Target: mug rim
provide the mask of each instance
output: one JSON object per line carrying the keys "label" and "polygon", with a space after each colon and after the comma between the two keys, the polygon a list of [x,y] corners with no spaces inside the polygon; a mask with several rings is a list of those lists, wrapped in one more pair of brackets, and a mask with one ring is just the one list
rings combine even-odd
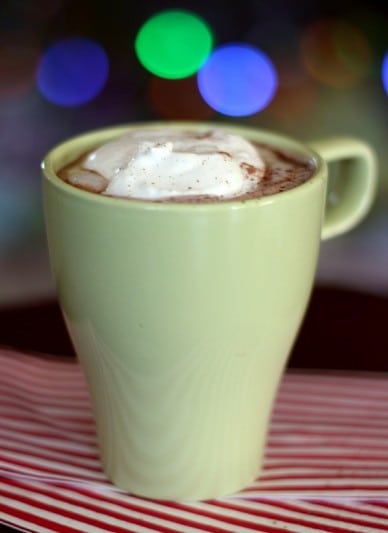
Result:
{"label": "mug rim", "polygon": [[[243,124],[234,124],[229,122],[199,121],[140,121],[102,127],[86,131],[68,138],[52,147],[43,158],[41,164],[41,169],[44,179],[67,195],[72,196],[82,201],[102,204],[125,208],[143,208],[162,210],[211,210],[244,208],[272,203],[303,192],[316,182],[321,180],[326,163],[320,155],[302,141],[286,134],[268,129],[255,127]],[[260,141],[276,148],[285,146],[292,152],[306,157],[313,162],[315,169],[311,177],[304,182],[287,190],[256,198],[240,199],[231,198],[226,200],[210,202],[170,201],[168,199],[161,201],[104,195],[84,190],[66,182],[57,175],[56,162],[61,154],[73,154],[57,166],[60,168],[73,161],[83,153],[96,147],[126,132],[139,128],[143,129],[147,128],[192,129],[203,131],[216,128],[221,128],[241,136],[251,141]],[[77,149],[81,144],[83,148]]]}

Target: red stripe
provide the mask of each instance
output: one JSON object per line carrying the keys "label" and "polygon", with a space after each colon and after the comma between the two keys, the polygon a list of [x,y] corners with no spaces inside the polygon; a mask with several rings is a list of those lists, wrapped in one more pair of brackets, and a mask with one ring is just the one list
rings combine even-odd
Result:
{"label": "red stripe", "polygon": [[339,466],[343,469],[350,469],[357,472],[359,468],[364,471],[380,469],[388,470],[388,466],[387,461],[374,460],[374,458],[367,457],[367,459],[358,457],[354,459],[340,457],[340,466],[333,462],[333,457],[327,456],[322,458],[318,458],[314,456],[306,458],[304,456],[300,457],[287,457],[283,459],[274,459],[267,457],[264,467],[264,473],[271,473],[272,470],[285,469],[319,469],[334,468]]}
{"label": "red stripe", "polygon": [[[334,423],[342,420],[342,418],[350,418],[357,417],[357,420],[362,420],[366,419],[375,423],[377,423],[381,420],[386,426],[386,407],[376,405],[376,409],[366,408],[360,405],[356,408],[352,409],[348,407],[337,407],[333,405],[328,405],[320,409],[305,409],[288,404],[287,407],[283,407],[275,406],[273,413],[273,420],[279,422],[278,417],[280,416],[285,417],[284,422],[289,422],[293,421],[293,417],[303,415],[307,417],[315,416],[315,420],[322,416],[326,416]],[[310,398],[306,395],[304,402]],[[294,422],[299,422],[296,418]]]}
{"label": "red stripe", "polygon": [[383,501],[379,500],[381,501],[371,500],[373,501],[368,500],[368,504],[372,505],[371,506],[379,508],[380,507],[386,509],[388,509],[388,500]]}
{"label": "red stripe", "polygon": [[[204,531],[207,533],[226,533],[228,530],[218,526],[206,524],[207,525],[202,524],[198,521],[171,514],[166,511],[158,510],[151,507],[146,508],[142,505],[136,504],[138,498],[134,496],[128,495],[126,500],[122,500],[126,495],[118,492],[115,498],[106,493],[103,494],[99,492],[91,491],[86,488],[77,488],[77,492],[85,496],[90,497],[103,503],[107,503],[121,506],[122,508],[132,512],[144,513],[155,518],[172,521],[177,524],[187,527],[194,527]],[[169,506],[165,501],[153,500],[143,500],[146,502],[155,503],[167,509]],[[194,513],[196,515],[205,515],[205,514],[197,510],[181,508],[184,510]],[[217,519],[214,515],[206,515],[210,518]],[[229,518],[228,516],[227,522],[229,522]],[[117,499],[118,495],[120,499]]]}
{"label": "red stripe", "polygon": [[[177,533],[174,523],[184,531],[192,526],[210,533],[225,533],[223,526],[210,527],[200,523],[201,519],[209,518],[233,525],[237,531],[243,527],[264,533],[276,533],[285,530],[280,524],[256,525],[249,517],[280,521],[298,533],[298,527],[317,527],[320,518],[334,521],[332,526],[322,526],[326,532],[343,532],[345,526],[334,522],[386,530],[372,518],[388,519],[382,511],[388,509],[388,502],[368,501],[368,508],[358,511],[354,505],[328,503],[323,500],[325,495],[348,496],[356,490],[365,496],[388,493],[388,450],[385,442],[388,436],[388,420],[386,416],[388,397],[387,378],[336,375],[294,374],[285,376],[277,397],[267,449],[265,466],[261,478],[241,494],[241,499],[258,503],[258,509],[249,509],[236,499],[209,502],[199,506],[161,502],[154,502],[158,507],[146,506],[134,497],[117,492],[105,480],[98,465],[88,464],[87,458],[97,461],[96,438],[85,386],[79,366],[73,361],[59,364],[57,359],[39,358],[0,350],[0,359],[5,370],[0,377],[4,381],[2,399],[2,420],[7,428],[2,451],[15,453],[16,459],[10,459],[5,454],[3,472],[38,479],[41,483],[14,481],[17,486],[58,499],[58,505],[66,501],[80,507],[81,511],[69,512],[68,517],[77,516],[84,522],[81,508],[128,521],[128,514],[141,513],[145,520],[153,518],[172,522],[163,529],[151,522],[152,531]],[[90,482],[92,489],[67,488],[58,494],[58,485],[43,485],[45,476],[55,479],[64,487],[67,478],[70,488],[75,482]],[[320,496],[318,500],[308,505],[301,499],[306,492]],[[175,508],[194,514],[193,519],[172,515]],[[77,494],[93,498],[97,504],[77,501]],[[300,513],[301,519],[281,515],[280,510]],[[276,501],[286,493],[300,502]],[[104,503],[117,506],[117,510],[105,512]],[[96,488],[104,485],[108,495],[95,492]],[[92,451],[76,451],[77,442]],[[64,442],[63,446],[49,442],[50,437]],[[228,516],[227,510],[243,513],[239,516]],[[25,440],[19,426],[25,423]],[[355,515],[342,517],[341,510]],[[89,475],[80,475],[77,469],[85,470]],[[43,458],[48,464],[43,466],[38,462]],[[141,518],[136,526],[145,525]],[[38,442],[28,442],[29,436]],[[92,516],[92,522],[102,520]],[[47,452],[52,452],[53,457],[47,457]],[[25,502],[34,500],[25,496]],[[331,513],[338,509],[338,516]],[[65,438],[70,444],[67,450]],[[70,471],[59,469],[61,465]],[[261,494],[269,496],[265,501]]]}
{"label": "red stripe", "polygon": [[[306,386],[302,390],[295,392],[291,392],[282,387],[278,390],[277,401],[277,407],[282,408],[291,405],[305,409],[312,406],[316,407],[327,406],[337,406],[336,399],[339,401],[338,406],[342,407],[347,406],[354,408],[362,404],[366,407],[371,403],[381,406],[388,400],[388,394],[386,388],[386,383],[382,389],[374,387],[369,390],[363,386],[362,394],[358,391],[353,392],[347,389],[347,385],[345,381],[342,385],[343,389],[338,397],[339,388],[339,384],[332,388],[322,388],[322,391],[317,387],[313,390],[309,390]],[[303,397],[308,396],[311,401],[308,405],[303,404]],[[286,381],[287,376],[283,377]]]}
{"label": "red stripe", "polygon": [[358,501],[354,502],[352,507],[350,504],[346,505],[345,503],[335,502],[331,500],[330,501],[320,500],[313,500],[312,503],[322,505],[328,508],[341,512],[341,511],[352,512],[362,514],[365,518],[369,517],[374,518],[378,518],[386,520],[387,524],[383,525],[373,522],[373,524],[377,524],[373,527],[382,527],[386,531],[388,531],[388,515],[374,510],[369,507],[374,504],[368,500]]}
{"label": "red stripe", "polygon": [[[5,518],[5,514],[4,517],[1,518],[0,525],[5,527],[8,528],[13,528],[9,530],[11,531],[5,530],[5,533],[10,533],[16,531],[16,527],[13,521],[9,521],[9,520]],[[25,529],[27,528],[21,526],[19,520],[17,526],[17,530],[18,532],[29,533],[33,533],[31,529]]]}
{"label": "red stripe", "polygon": [[[165,512],[156,510],[149,507],[145,510],[143,506],[137,505],[134,497],[128,496],[128,502],[118,502],[114,499],[100,493],[79,489],[72,491],[94,499],[94,500],[102,503],[108,503],[122,507],[123,511],[115,511],[101,505],[96,505],[83,501],[79,504],[90,511],[99,513],[103,512],[104,516],[126,521],[130,523],[151,527],[157,531],[177,532],[176,526],[172,529],[166,526],[155,524],[145,519],[139,520],[124,512],[124,510],[139,513],[143,513],[145,517],[153,517],[158,519],[172,522],[172,524],[178,524],[186,528],[191,527],[195,527],[208,533],[224,533],[228,532],[224,528],[215,526],[204,525],[197,521],[178,516],[173,516]],[[74,499],[61,492],[60,501],[77,506],[76,493]],[[52,493],[48,490],[40,487],[34,488],[34,492],[49,497],[53,497]],[[16,486],[21,486],[21,483],[10,482]],[[117,528],[117,532],[121,532],[122,528]],[[108,531],[116,532],[116,528]],[[47,507],[46,510],[52,510]]]}
{"label": "red stripe", "polygon": [[386,431],[388,428],[388,420],[382,420],[375,421],[368,418],[363,418],[355,416],[350,418],[346,416],[338,416],[334,413],[330,414],[330,413],[325,414],[319,413],[319,416],[315,413],[298,413],[294,412],[286,414],[283,418],[278,416],[273,416],[271,421],[272,425],[269,431],[280,431],[284,432],[284,428],[288,428],[291,426],[301,427],[303,425],[308,425],[306,426],[317,424],[321,426],[334,427],[340,426],[343,430],[347,427],[350,431],[357,430],[361,427],[359,426],[365,427],[368,429],[377,429],[381,428]]}
{"label": "red stripe", "polygon": [[[326,454],[322,452],[322,447],[318,447],[317,451],[307,454],[304,450],[302,456],[298,450],[289,451],[285,445],[283,453],[278,447],[275,452],[271,448],[267,450],[267,458],[276,459],[284,459],[292,460],[293,456],[305,458],[307,460],[320,458],[325,459],[329,458],[339,462],[345,459],[356,460],[368,460],[372,459],[381,461],[387,467],[388,451],[386,455],[369,454],[367,449],[357,453],[350,453],[346,448],[343,452],[339,453],[337,449],[335,453],[329,451],[328,449]],[[312,450],[315,447],[311,446]]]}
{"label": "red stripe", "polygon": [[[33,463],[30,464],[27,458],[25,461],[14,459],[6,458],[2,458],[0,454],[0,460],[2,460],[6,463],[10,465],[8,468],[2,467],[3,471],[7,471],[11,473],[15,469],[12,467],[20,467],[16,469],[20,472],[20,469],[27,469],[42,473],[46,476],[49,475],[53,475],[63,477],[68,477],[72,479],[75,477],[65,470],[62,470],[59,465],[57,468],[48,466],[37,465]],[[90,472],[90,475],[77,472],[77,479],[82,480],[96,481],[100,476],[92,476],[93,472]],[[100,471],[96,472],[100,474]],[[102,474],[101,476],[102,480],[103,478]]]}
{"label": "red stripe", "polygon": [[280,384],[279,390],[291,395],[308,393],[316,396],[321,395],[322,391],[338,391],[338,385],[346,384],[346,389],[343,393],[344,398],[349,396],[360,399],[360,386],[363,391],[372,396],[386,395],[387,391],[385,386],[387,375],[383,373],[376,373],[371,377],[366,372],[361,373],[357,372],[358,377],[353,377],[347,372],[341,376],[333,376],[330,372],[325,370],[325,374],[318,377],[314,370],[309,371],[305,376],[294,374],[291,369],[288,369]]}
{"label": "red stripe", "polygon": [[[264,508],[256,509],[251,509],[244,508],[245,511],[253,515],[275,520],[282,520],[300,527],[303,526],[313,528],[317,528],[317,522],[309,520],[308,515],[306,518],[294,517],[289,516],[285,517],[274,512],[262,510]],[[341,525],[334,525],[322,524],[323,529],[322,531],[334,533],[349,533],[349,529]],[[216,502],[210,502],[211,504],[224,509],[240,510],[238,506],[230,502],[218,501]],[[276,507],[283,508],[282,504],[278,502],[270,504]],[[297,511],[302,514],[304,512],[299,510]],[[335,521],[335,518],[331,517],[331,520]],[[342,520],[346,522],[346,519]],[[293,510],[292,507],[289,508]],[[341,522],[342,518],[340,518]]]}
{"label": "red stripe", "polygon": [[[273,526],[251,522],[248,518],[239,518],[229,515],[221,514],[228,523],[236,526],[237,527],[242,527],[249,528],[262,533],[284,533],[284,531],[295,533],[299,533],[300,529],[292,529],[287,525],[296,523],[299,527],[302,524],[289,519],[289,517],[283,517],[276,515],[269,517],[260,512],[255,515],[261,518],[269,518],[275,522]],[[208,500],[207,503],[208,508],[199,510],[201,515],[211,518],[219,517],[221,516],[214,511],[217,507],[223,508],[223,503],[221,500]],[[172,508],[181,509],[182,507],[179,503],[173,502],[169,502],[165,504]],[[229,509],[243,513],[247,513],[247,510],[236,505],[235,508],[229,506]],[[280,521],[287,523],[285,527],[281,526],[277,527],[275,523]],[[214,505],[214,510],[210,509]],[[224,508],[228,508],[226,504]],[[237,528],[236,533],[239,531]]]}
{"label": "red stripe", "polygon": [[[94,519],[84,514],[62,508],[58,505],[49,504],[40,500],[38,504],[35,499],[19,494],[15,494],[3,489],[3,497],[9,497],[17,500],[17,502],[27,504],[40,509],[43,513],[44,511],[58,514],[60,516],[81,522],[85,524],[88,524],[94,527],[107,528],[107,524],[97,519]],[[115,533],[122,533],[124,532],[123,528],[115,528],[117,527],[109,524],[109,530]],[[62,497],[60,501],[63,501]]]}
{"label": "red stripe", "polygon": [[[48,444],[46,440],[54,438],[49,435],[38,436],[31,434],[27,434],[19,439],[13,437],[12,432],[8,431],[9,436],[7,440],[7,435],[0,431],[0,457],[2,452],[7,450],[13,453],[24,455],[26,460],[27,458],[34,455],[33,449],[36,448],[41,452],[47,451],[47,454],[38,454],[42,457],[59,465],[67,461],[72,462],[76,459],[79,459],[78,463],[81,468],[84,464],[87,469],[91,463],[99,463],[99,456],[96,449],[91,445],[89,445],[91,452],[84,451],[84,443],[69,443],[68,448],[65,441],[62,446],[58,446],[57,442]],[[53,440],[59,441],[60,437],[56,436]],[[81,450],[77,450],[77,445],[81,447]]]}
{"label": "red stripe", "polygon": [[19,352],[14,352],[8,355],[4,355],[0,348],[0,357],[1,357],[7,360],[7,371],[8,373],[17,375],[20,369],[28,370],[29,375],[47,376],[54,375],[58,376],[58,372],[66,379],[75,372],[79,375],[82,375],[79,363],[74,359],[69,359],[63,363],[59,357],[58,359],[54,356],[49,358],[43,359],[34,355],[25,356]]}
{"label": "red stripe", "polygon": [[[41,424],[47,427],[47,417],[50,412],[46,413],[42,410],[41,412],[37,411],[41,409],[41,405],[37,405],[34,409],[30,406],[29,408],[20,404],[4,402],[0,396],[1,404],[1,413],[9,418],[13,421],[23,420],[28,422],[31,421],[37,424]],[[66,414],[70,409],[63,406],[61,407],[55,407],[55,409],[51,409],[51,414],[53,413],[60,416],[60,421],[61,427],[67,426],[73,427],[79,424],[81,428],[89,432],[93,432],[95,425],[87,412],[83,413],[82,411],[71,413],[71,415]]]}
{"label": "red stripe", "polygon": [[[21,438],[17,439],[12,436],[13,442],[7,441],[5,444],[5,438],[3,439],[0,431],[0,438],[1,450],[10,451],[17,453],[27,453],[32,456],[36,453],[34,449],[38,446],[40,450],[50,452],[53,454],[61,455],[65,461],[67,457],[80,459],[79,465],[82,465],[82,461],[99,461],[98,455],[94,449],[89,452],[89,451],[78,449],[74,449],[69,445],[67,448],[65,442],[59,442],[56,444],[51,443],[49,445],[43,440],[38,442],[34,441],[30,441]],[[39,457],[51,458],[51,455],[47,456],[40,453]],[[13,444],[21,444],[22,450]]]}
{"label": "red stripe", "polygon": [[[339,468],[337,475],[332,472],[327,473],[320,471],[317,473],[312,472],[308,473],[299,473],[297,472],[288,474],[276,475],[268,475],[264,473],[260,476],[259,480],[267,483],[273,481],[286,480],[284,481],[296,480],[304,480],[308,483],[309,480],[316,480],[318,479],[324,483],[328,480],[332,480],[334,475],[338,479],[344,478],[348,480],[353,477],[357,477],[357,481],[361,479],[370,480],[371,478],[370,474],[357,471],[357,474],[353,473],[353,476]],[[388,484],[387,473],[378,474],[374,472],[373,477],[374,480],[381,480],[386,482],[386,488],[388,488]]]}
{"label": "red stripe", "polygon": [[[308,513],[308,515],[331,520],[344,522],[360,526],[371,527],[385,531],[387,531],[388,523],[382,524],[366,518],[361,519],[356,517],[343,516],[339,513],[336,517],[331,514],[320,509],[314,509],[309,505],[308,511],[295,504],[294,505],[290,502],[278,501],[275,503],[271,502],[270,505],[276,506],[276,508],[297,512]],[[311,503],[317,503],[328,508],[335,508],[327,502],[320,501]],[[336,509],[340,509],[349,513],[353,512],[343,507],[341,508],[337,506]],[[263,503],[269,503],[264,500],[253,500]]]}
{"label": "red stripe", "polygon": [[[99,462],[95,465],[92,465],[89,463],[85,465],[82,462],[83,457],[79,454],[74,453],[70,454],[68,453],[64,454],[56,453],[61,457],[53,457],[50,455],[46,455],[43,453],[38,453],[41,448],[37,451],[36,449],[30,449],[33,447],[28,447],[26,446],[24,451],[17,448],[12,448],[12,446],[2,445],[0,453],[0,459],[3,457],[1,452],[10,452],[14,454],[19,454],[22,459],[27,453],[29,458],[40,459],[53,462],[53,463],[58,462],[62,465],[83,469],[87,469],[92,472],[101,472],[101,466]],[[80,458],[80,461],[71,461],[68,456]],[[92,459],[98,460],[95,455]],[[7,458],[4,458],[4,462],[8,460]],[[9,459],[12,461],[14,459]]]}
{"label": "red stripe", "polygon": [[78,431],[78,425],[68,423],[63,425],[59,416],[55,426],[47,415],[46,422],[39,420],[34,420],[33,416],[19,417],[11,417],[8,413],[7,417],[3,417],[2,424],[0,427],[0,434],[12,432],[22,440],[26,435],[32,437],[37,434],[41,434],[44,438],[57,440],[61,439],[65,442],[75,445],[88,446],[95,448],[96,442],[95,426],[88,428],[82,432]]}
{"label": "red stripe", "polygon": [[[211,507],[212,501],[203,502],[200,507],[196,506],[193,508],[188,502],[187,504],[169,501],[168,502],[155,500],[149,500],[166,508],[195,513],[198,517],[203,516],[215,520],[223,520],[229,524],[233,524],[239,527],[246,527],[264,533],[284,533],[284,529],[257,523],[250,521],[248,517],[244,518],[238,518],[230,515],[220,514],[213,511]],[[144,507],[135,503],[137,498],[133,497],[127,501],[120,500],[120,505],[126,508],[134,511],[146,513],[159,518],[165,518],[166,516],[171,520],[171,514],[169,515],[163,512],[147,508],[145,511]],[[178,523],[188,527],[190,526],[202,529],[208,533],[216,533],[225,531],[224,529],[215,527],[207,524],[203,525],[195,521],[191,521],[175,515],[173,519]],[[102,501],[117,504],[117,501],[105,494],[102,496],[94,492],[93,493],[83,488],[76,491],[88,495],[93,495],[93,498],[97,498]],[[237,505],[235,510],[248,514],[246,509]],[[277,519],[288,523],[288,518],[278,516]],[[288,527],[286,531],[292,531]],[[260,513],[256,515],[262,517]],[[187,531],[184,529],[178,531]]]}
{"label": "red stripe", "polygon": [[[7,505],[2,502],[2,508],[3,512],[29,523],[34,526],[41,528],[45,528],[50,530],[56,533],[75,533],[74,528],[70,528],[58,522],[46,519],[41,516],[37,516],[31,513],[25,512],[20,509],[16,509]],[[39,532],[39,529],[34,530]]]}
{"label": "red stripe", "polygon": [[305,421],[283,422],[282,423],[274,422],[270,429],[269,438],[271,442],[279,441],[288,436],[291,429],[293,438],[298,437],[303,444],[303,438],[314,439],[320,439],[343,438],[348,437],[349,442],[357,438],[367,442],[376,440],[381,441],[388,437],[388,428],[377,428],[364,423],[359,420],[357,427],[342,427],[340,423],[331,425],[325,424],[313,423]]}
{"label": "red stripe", "polygon": [[[58,514],[58,519],[63,518],[67,518],[95,527],[106,530],[110,533],[128,533],[128,528],[115,525],[102,521],[97,518],[94,519],[82,513],[82,509],[78,512],[68,510],[56,505],[40,502],[38,508],[44,511]],[[164,525],[154,524],[145,518],[137,518],[132,516],[122,515],[120,519],[132,525],[146,527],[153,531],[160,533],[176,533],[176,529],[162,526]],[[37,503],[33,498],[9,493],[5,490],[2,494],[18,501],[16,502],[27,504],[37,508]],[[24,511],[20,512],[20,508],[12,511],[14,515],[19,518],[27,519],[28,516],[33,517],[34,515]],[[61,523],[53,522],[47,519],[39,518],[38,525],[44,525],[43,520],[50,524],[55,524],[53,531],[63,531],[57,528]],[[106,511],[106,509],[96,508],[95,512],[99,514],[103,511],[104,516],[109,516],[113,518],[118,518],[111,513]],[[90,507],[83,502],[83,507],[92,510]],[[71,529],[64,529],[64,531],[76,531],[72,526]],[[61,497],[60,501],[66,501],[66,498]],[[11,508],[6,506],[10,513]],[[74,505],[74,501],[69,502]],[[54,527],[49,525],[47,527]],[[58,496],[56,495],[58,501]]]}
{"label": "red stripe", "polygon": [[64,405],[61,401],[64,397],[68,405],[77,405],[77,401],[86,408],[89,408],[89,401],[84,388],[86,385],[81,386],[73,391],[64,385],[60,387],[58,386],[51,390],[47,389],[44,384],[31,386],[21,386],[22,384],[18,381],[10,386],[9,382],[0,383],[0,392],[4,392],[22,400],[28,400],[32,406],[48,399],[52,399],[55,402],[54,405]]}
{"label": "red stripe", "polygon": [[244,493],[255,492],[261,492],[265,493],[269,492],[274,493],[278,492],[283,493],[283,492],[292,493],[301,493],[301,497],[304,497],[303,493],[308,492],[314,492],[318,493],[328,491],[331,493],[335,490],[338,494],[338,497],[341,497],[341,492],[347,491],[347,492],[365,490],[365,497],[367,497],[369,491],[378,492],[386,492],[388,488],[388,482],[384,485],[363,485],[355,480],[348,481],[341,484],[330,484],[330,483],[319,485],[305,483],[301,483],[297,485],[287,485],[287,482],[281,484],[281,486],[273,486],[269,485],[261,486],[259,482],[257,486],[251,486],[244,489]]}

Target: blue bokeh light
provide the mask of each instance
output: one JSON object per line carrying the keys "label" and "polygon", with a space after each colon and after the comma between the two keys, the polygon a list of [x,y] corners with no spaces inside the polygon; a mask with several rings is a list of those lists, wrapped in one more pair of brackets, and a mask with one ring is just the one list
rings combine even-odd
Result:
{"label": "blue bokeh light", "polygon": [[54,43],[45,51],[39,63],[37,71],[37,86],[42,95],[49,101],[58,105],[68,107],[81,105],[90,101],[98,95],[106,83],[109,71],[109,62],[107,54],[101,45],[95,41],[82,37],[69,37]]}
{"label": "blue bokeh light", "polygon": [[275,94],[278,84],[277,73],[273,64],[265,53],[253,46],[243,43],[232,43],[216,48],[212,53],[202,68],[198,71],[197,80],[199,90],[206,103],[218,112],[230,116],[245,116],[254,114],[268,106]]}
{"label": "blue bokeh light", "polygon": [[388,94],[388,53],[387,51],[383,59],[382,66],[382,82],[386,93]]}

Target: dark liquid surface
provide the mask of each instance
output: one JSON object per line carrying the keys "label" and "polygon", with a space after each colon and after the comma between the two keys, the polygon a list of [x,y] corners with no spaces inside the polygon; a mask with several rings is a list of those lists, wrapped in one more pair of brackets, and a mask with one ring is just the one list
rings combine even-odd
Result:
{"label": "dark liquid surface", "polygon": [[[267,145],[251,142],[257,149],[265,164],[266,169],[263,177],[257,181],[257,185],[252,191],[229,198],[205,195],[181,196],[150,200],[156,202],[207,203],[225,201],[247,200],[279,193],[293,188],[307,181],[314,173],[316,168],[313,160],[303,159],[295,155],[281,151]],[[64,167],[58,172],[59,177],[68,183],[81,189],[98,194],[105,195],[104,190],[109,182],[102,176],[89,170],[85,173],[83,162],[89,153],[85,153],[75,161]],[[256,169],[244,163],[244,167],[253,180]],[[129,198],[135,200],[137,198]]]}

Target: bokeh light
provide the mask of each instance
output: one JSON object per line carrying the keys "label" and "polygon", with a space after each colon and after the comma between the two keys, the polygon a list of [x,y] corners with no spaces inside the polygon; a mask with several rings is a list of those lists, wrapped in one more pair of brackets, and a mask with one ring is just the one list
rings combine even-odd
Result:
{"label": "bokeh light", "polygon": [[154,110],[162,117],[167,119],[190,120],[204,120],[209,118],[216,113],[214,109],[207,105],[199,93],[195,76],[175,80],[171,80],[158,77],[152,76],[148,85],[148,96]]}
{"label": "bokeh light", "polygon": [[301,55],[303,63],[310,74],[317,80],[324,84],[337,88],[347,88],[355,84],[367,75],[372,66],[372,51],[366,36],[359,28],[346,20],[336,19],[322,19],[315,22],[306,29],[301,39]]}
{"label": "bokeh light", "polygon": [[388,95],[388,51],[387,51],[384,57],[382,64],[382,78],[383,86],[385,90],[385,91]]}
{"label": "bokeh light", "polygon": [[199,71],[197,77],[199,90],[206,103],[220,113],[230,116],[244,116],[251,115],[263,109],[270,103],[277,89],[277,74],[274,66],[266,54],[257,48],[244,43],[230,43],[214,50],[204,65]]}
{"label": "bokeh light", "polygon": [[302,70],[299,65],[289,60],[278,66],[277,70],[278,74],[278,89],[272,101],[265,111],[274,118],[281,120],[293,120],[310,112],[311,109],[317,98],[317,89],[316,82]]}
{"label": "bokeh light", "polygon": [[36,68],[41,54],[41,50],[34,36],[27,32],[23,31],[9,31],[2,34],[0,38],[0,100],[20,97],[34,86]]}
{"label": "bokeh light", "polygon": [[175,79],[187,77],[195,73],[201,66],[207,58],[212,49],[213,41],[212,33],[206,22],[195,14],[185,10],[166,10],[155,15],[147,20],[142,26],[137,34],[135,41],[135,50],[140,63],[151,73],[164,78]]}
{"label": "bokeh light", "polygon": [[37,85],[42,95],[51,102],[66,107],[82,105],[96,97],[104,87],[109,73],[109,62],[106,52],[100,44],[93,40],[82,37],[69,37],[54,43],[45,51],[39,63],[37,71]]}

